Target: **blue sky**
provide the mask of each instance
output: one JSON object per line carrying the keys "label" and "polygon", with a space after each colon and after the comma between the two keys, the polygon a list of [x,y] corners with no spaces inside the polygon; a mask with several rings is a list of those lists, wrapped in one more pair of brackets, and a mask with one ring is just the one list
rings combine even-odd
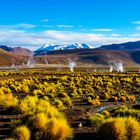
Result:
{"label": "blue sky", "polygon": [[96,47],[100,46],[104,44],[117,43],[140,40],[140,0],[1,0],[0,7],[0,44],[3,44],[11,46],[22,46],[31,49],[35,49],[45,44],[65,44],[77,42],[82,43],[88,43]]}

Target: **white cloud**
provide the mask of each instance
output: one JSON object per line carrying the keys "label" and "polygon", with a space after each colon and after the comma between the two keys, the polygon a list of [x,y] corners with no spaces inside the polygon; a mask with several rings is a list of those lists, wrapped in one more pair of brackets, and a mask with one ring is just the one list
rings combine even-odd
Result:
{"label": "white cloud", "polygon": [[59,25],[42,25],[42,27],[50,28],[54,29],[55,28],[63,28],[68,29],[69,27],[69,29],[74,27],[74,25],[65,25],[61,24]]}
{"label": "white cloud", "polygon": [[140,30],[140,26],[138,26],[137,25],[136,30]]}
{"label": "white cloud", "polygon": [[132,34],[129,36],[134,37],[140,37],[140,34]]}
{"label": "white cloud", "polygon": [[136,24],[140,24],[140,21],[134,21],[131,23]]}
{"label": "white cloud", "polygon": [[8,25],[0,25],[0,29],[13,29],[22,28],[26,29],[35,28],[36,26],[36,25],[24,23],[19,23],[21,24],[16,24],[12,25],[8,24],[10,25],[6,24]]}
{"label": "white cloud", "polygon": [[48,22],[50,20],[48,19],[43,19],[40,21],[44,22]]}
{"label": "white cloud", "polygon": [[15,25],[16,27],[29,28],[35,28],[36,26],[36,25],[24,23],[19,24]]}
{"label": "white cloud", "polygon": [[56,25],[56,27],[61,28],[73,28],[75,26],[71,25]]}
{"label": "white cloud", "polygon": [[137,25],[136,30],[140,30],[140,20],[138,21],[133,21],[132,23]]}
{"label": "white cloud", "polygon": [[114,29],[106,28],[99,28],[97,29],[92,29],[92,31],[93,31],[106,32],[114,31],[112,30]]}
{"label": "white cloud", "polygon": [[120,43],[130,41],[135,41],[140,40],[140,37],[134,36],[125,37],[119,36],[112,36],[105,34],[101,34],[95,33],[97,34],[91,33],[86,33],[70,31],[64,31],[52,30],[40,31],[32,33],[28,31],[24,31],[12,29],[8,30],[3,29],[0,29],[0,44],[3,44],[11,46],[22,46],[31,49],[35,49],[45,44],[65,44],[77,42],[84,43],[88,43],[96,47],[107,44],[116,43]]}
{"label": "white cloud", "polygon": [[121,37],[123,35],[119,34],[111,34],[112,37]]}

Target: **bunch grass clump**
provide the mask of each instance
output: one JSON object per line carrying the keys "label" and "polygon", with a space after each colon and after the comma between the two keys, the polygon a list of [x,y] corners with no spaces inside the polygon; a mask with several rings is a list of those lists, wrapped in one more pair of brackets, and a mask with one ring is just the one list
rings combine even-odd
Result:
{"label": "bunch grass clump", "polygon": [[1,92],[0,99],[0,105],[4,107],[5,108],[16,108],[18,105],[19,101],[16,96],[15,98],[12,93],[7,93],[5,94]]}
{"label": "bunch grass clump", "polygon": [[44,129],[46,127],[47,123],[49,120],[46,116],[45,113],[40,113],[36,114],[36,115],[34,119],[34,123],[33,121],[35,127],[38,129]]}
{"label": "bunch grass clump", "polygon": [[64,119],[60,119],[52,118],[49,123],[48,126],[47,131],[48,129],[51,135],[52,136],[48,139],[61,140],[65,140],[67,138],[71,138],[72,136],[72,130],[69,126],[66,120]]}
{"label": "bunch grass clump", "polygon": [[127,120],[126,118],[125,125],[126,123],[127,136],[128,140],[140,140],[140,126],[139,122],[135,119],[131,117],[130,116]]}
{"label": "bunch grass clump", "polygon": [[95,125],[100,126],[105,120],[105,116],[101,114],[97,113],[96,114],[89,117],[89,125],[92,125],[90,126]]}
{"label": "bunch grass clump", "polygon": [[136,109],[129,109],[129,108],[125,106],[121,106],[117,109],[115,110],[117,111],[115,111],[113,116],[118,117],[133,117],[139,120],[140,120],[140,110]]}
{"label": "bunch grass clump", "polygon": [[98,131],[98,133],[101,139],[106,138],[108,140],[140,140],[140,125],[138,121],[134,118],[130,117],[126,118],[126,117],[123,118],[121,117],[117,118],[111,118],[106,121],[106,122],[101,125]]}
{"label": "bunch grass clump", "polygon": [[30,134],[31,136],[30,131],[28,128],[29,127],[22,125],[24,126],[19,126],[16,128],[14,134],[15,132],[15,138],[18,140],[30,140]]}
{"label": "bunch grass clump", "polygon": [[[19,110],[21,114],[20,121],[14,124],[16,125],[13,128],[15,129],[14,133],[14,137],[19,140],[25,140],[23,139],[26,134],[26,131],[23,133],[20,132],[22,128],[24,130],[25,127],[19,127],[25,124],[26,124],[30,132],[30,135],[31,139],[38,140],[64,140],[72,137],[72,130],[67,121],[63,113],[59,112],[58,109],[53,106],[49,103],[48,99],[40,99],[36,96],[28,96],[21,100],[19,106]],[[16,127],[17,125],[17,129]]]}

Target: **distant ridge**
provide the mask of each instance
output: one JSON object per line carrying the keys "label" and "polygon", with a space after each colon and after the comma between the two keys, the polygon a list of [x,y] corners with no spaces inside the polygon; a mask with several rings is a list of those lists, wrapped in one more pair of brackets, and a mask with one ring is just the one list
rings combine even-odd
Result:
{"label": "distant ridge", "polygon": [[[69,59],[74,60],[75,60],[79,63],[83,64],[84,63],[89,63],[96,64],[109,65],[113,62],[121,62],[126,65],[135,65],[140,64],[140,41],[135,41],[137,42],[129,42],[118,44],[105,45],[98,48],[94,48],[91,46],[87,44],[83,44],[77,43],[65,45],[45,45],[37,49],[34,53],[35,55],[31,57],[34,57],[37,64],[46,63],[46,59],[50,64],[67,64]],[[33,53],[33,52],[27,49],[20,47],[10,47],[2,45],[0,47],[0,64],[1,66],[6,65],[10,65],[13,63],[18,64],[22,64],[22,62],[27,63],[27,62],[29,58]]]}
{"label": "distant ridge", "polygon": [[0,45],[0,49],[2,49],[8,52],[10,52],[14,54],[24,56],[28,56],[32,55],[33,52],[30,50],[25,48],[19,47],[9,47],[5,45]]}
{"label": "distant ridge", "polygon": [[23,64],[21,63],[26,63],[26,62],[28,58],[27,58],[23,56],[18,56],[12,53],[6,51],[0,48],[0,66],[12,66],[12,64],[19,65]]}
{"label": "distant ridge", "polygon": [[[140,64],[140,41],[135,41],[137,42],[129,42],[118,44],[104,45],[100,47],[96,48],[91,47],[71,47],[74,49],[68,49],[66,48],[70,48],[66,46],[61,48],[61,46],[59,45],[47,45],[40,48],[35,52],[36,56],[45,57],[46,53],[50,62],[55,62],[59,60],[61,62],[65,63],[66,60],[67,62],[67,58],[75,59],[80,62],[98,64],[109,65],[113,62],[121,62],[126,65],[133,65]],[[82,46],[80,45],[78,44],[78,46]],[[77,44],[75,45],[77,46]],[[72,44],[71,46],[73,46]],[[49,48],[51,49],[48,49]],[[66,49],[63,49],[64,48]]]}
{"label": "distant ridge", "polygon": [[85,63],[96,64],[109,65],[113,63],[117,63],[121,62],[125,65],[133,65],[140,64],[140,51],[127,51],[113,50],[95,49],[74,49],[70,50],[61,50],[51,51],[46,55],[35,56],[38,57],[43,58],[43,57],[47,59],[49,63],[60,63],[64,64],[68,63],[68,59],[75,60],[80,63]]}
{"label": "distant ridge", "polygon": [[51,51],[64,50],[80,49],[90,49],[94,47],[88,44],[82,43],[84,44],[78,43],[73,43],[75,44],[61,45],[52,45],[54,44],[45,45],[36,50],[35,51],[35,56],[42,55],[46,54]]}
{"label": "distant ridge", "polygon": [[129,42],[118,44],[104,45],[100,47],[101,49],[114,50],[140,50],[140,41],[135,41],[137,42]]}

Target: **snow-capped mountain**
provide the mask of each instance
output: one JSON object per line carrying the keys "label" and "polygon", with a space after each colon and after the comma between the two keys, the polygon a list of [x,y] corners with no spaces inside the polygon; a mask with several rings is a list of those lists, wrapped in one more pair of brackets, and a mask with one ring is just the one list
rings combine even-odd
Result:
{"label": "snow-capped mountain", "polygon": [[93,48],[93,47],[87,44],[73,43],[75,44],[61,45],[56,45],[52,44],[48,45],[45,45],[35,51],[35,52],[44,51],[48,51],[46,52],[58,50],[62,50],[77,49],[82,49]]}

